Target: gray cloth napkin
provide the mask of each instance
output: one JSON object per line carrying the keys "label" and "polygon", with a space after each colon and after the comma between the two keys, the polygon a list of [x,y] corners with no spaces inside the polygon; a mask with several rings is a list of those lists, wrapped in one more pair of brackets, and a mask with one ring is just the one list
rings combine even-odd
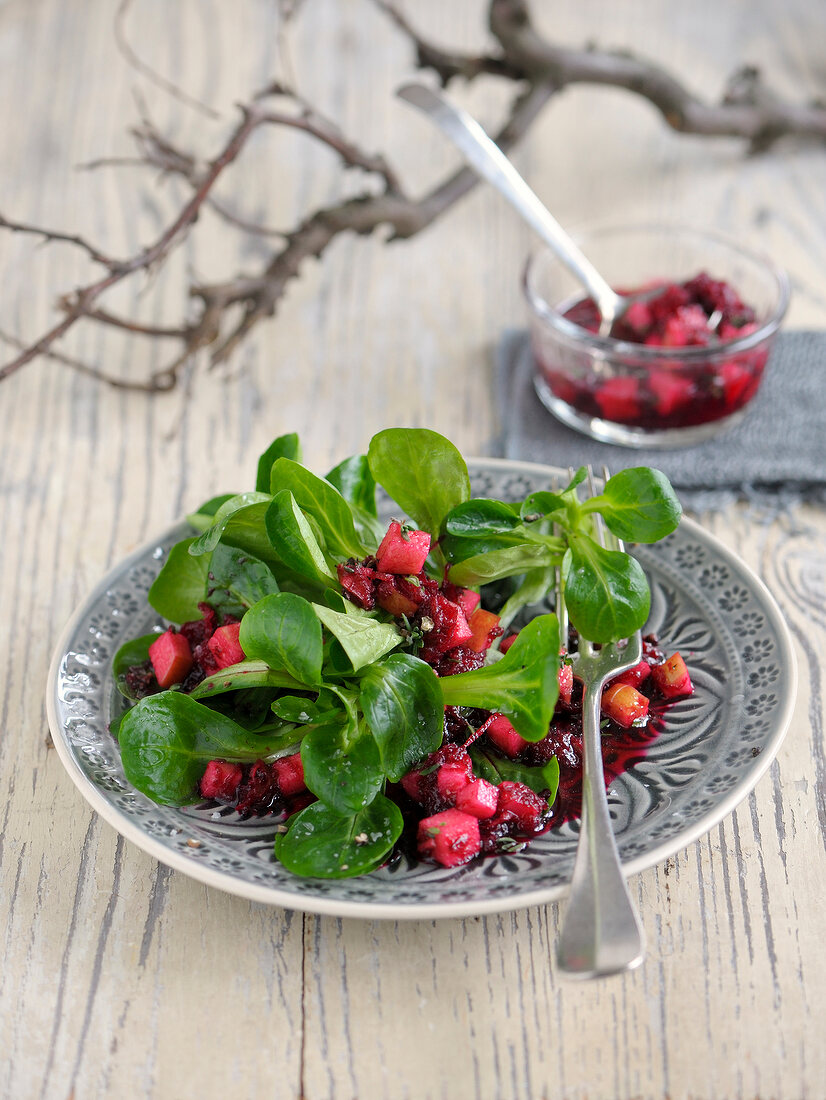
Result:
{"label": "gray cloth napkin", "polygon": [[520,330],[507,330],[497,347],[496,368],[503,428],[499,449],[502,456],[568,467],[592,463],[597,469],[604,464],[612,470],[645,464],[661,469],[680,491],[685,503],[697,509],[712,508],[736,496],[765,500],[768,496],[781,505],[807,499],[826,501],[826,333],[802,331],[785,333],[778,337],[761,386],[743,421],[714,439],[681,450],[633,449],[600,443],[565,426],[543,407],[533,387],[533,364],[528,334]]}

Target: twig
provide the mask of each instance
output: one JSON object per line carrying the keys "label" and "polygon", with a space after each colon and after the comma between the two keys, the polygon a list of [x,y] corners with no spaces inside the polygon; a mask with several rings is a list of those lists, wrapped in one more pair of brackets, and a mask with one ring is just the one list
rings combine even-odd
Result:
{"label": "twig", "polygon": [[[274,80],[241,107],[241,117],[215,159],[208,162],[174,145],[153,123],[145,106],[139,102],[140,122],[132,131],[140,156],[97,159],[91,166],[140,164],[186,181],[192,193],[177,216],[152,244],[123,261],[114,259],[77,234],[54,231],[0,217],[0,227],[79,247],[106,271],[102,277],[61,297],[62,318],[29,346],[9,339],[20,352],[0,370],[0,382],[42,353],[117,386],[154,391],[174,387],[181,367],[200,349],[210,347],[210,364],[224,363],[261,320],[273,315],[291,280],[297,277],[306,259],[321,256],[336,237],[347,231],[366,236],[387,227],[389,240],[405,239],[423,230],[464,196],[477,181],[466,167],[450,175],[419,199],[408,198],[394,169],[382,154],[367,152],[282,80]],[[375,0],[376,5],[413,44],[419,67],[434,73],[443,84],[458,78],[470,81],[483,74],[516,83],[518,92],[496,140],[507,150],[524,135],[552,94],[569,85],[584,84],[622,88],[651,102],[671,127],[684,133],[745,138],[755,151],[768,148],[784,136],[798,136],[823,143],[826,138],[826,107],[823,103],[793,104],[779,98],[752,67],[735,72],[720,103],[706,103],[661,66],[627,52],[565,47],[543,37],[534,26],[527,0],[489,0],[488,21],[494,45],[475,55],[436,46],[414,27],[395,0]],[[345,168],[360,170],[379,186],[308,215],[294,228],[283,233],[243,218],[213,192],[219,177],[241,154],[252,133],[261,126],[290,127],[335,151]],[[189,285],[188,294],[195,305],[193,321],[169,326],[146,325],[103,309],[98,300],[113,286],[132,275],[155,273],[193,226],[204,207],[210,207],[231,226],[260,238],[277,237],[280,243],[255,272],[213,283]],[[82,318],[152,339],[177,340],[181,344],[172,362],[145,382],[123,382],[60,354],[52,346]],[[131,65],[175,96],[215,118],[215,112],[192,99],[141,62],[126,40],[123,26],[132,0],[120,0],[115,30],[119,47]],[[280,0],[280,53],[284,53],[283,29],[301,0]]]}
{"label": "twig", "polygon": [[648,100],[660,111],[667,124],[677,131],[708,136],[742,137],[750,141],[754,149],[765,149],[782,137],[789,135],[826,140],[826,110],[822,103],[804,104],[786,104],[763,83],[758,71],[751,67],[740,69],[730,80],[727,92],[719,104],[707,104],[659,65],[626,52],[566,48],[546,40],[534,29],[526,0],[491,0],[489,16],[490,27],[504,53],[525,78],[551,80],[560,88],[573,84],[603,85],[625,89]]}
{"label": "twig", "polygon": [[84,250],[93,261],[102,265],[112,271],[119,270],[119,263],[93,246],[81,236],[47,229],[29,224],[11,221],[0,214],[0,228],[5,228],[12,232],[39,236],[43,238],[43,243],[52,242],[61,242],[71,244]]}
{"label": "twig", "polygon": [[[336,236],[347,231],[367,236],[382,226],[389,226],[392,232],[391,239],[405,239],[421,232],[478,183],[478,177],[469,168],[462,168],[419,200],[414,201],[394,193],[358,196],[336,206],[317,211],[290,235],[286,247],[271,258],[264,272],[254,279],[210,286],[193,288],[193,293],[206,305],[222,310],[229,305],[244,304],[244,314],[233,330],[218,343],[211,356],[212,365],[224,362],[259,321],[272,315],[289,282],[298,275],[302,264],[308,258],[320,256]],[[525,133],[552,93],[552,89],[537,85],[516,99],[509,118],[495,139],[506,151]]]}
{"label": "twig", "polygon": [[[33,344],[0,369],[0,381],[5,379],[52,346],[61,337],[84,315],[88,316],[98,297],[126,277],[140,270],[149,271],[156,262],[169,253],[196,219],[199,211],[214,184],[222,172],[239,154],[249,135],[260,122],[260,117],[253,107],[243,107],[242,119],[217,157],[211,162],[202,182],[180,213],[154,243],[108,272],[106,276],[79,289],[64,299],[65,316]],[[42,234],[49,237],[49,230]]]}
{"label": "twig", "polygon": [[[46,358],[115,388],[152,393],[164,392],[175,388],[178,376],[167,367],[155,372],[145,381],[119,378],[108,374],[91,365],[53,349],[46,349],[42,354]],[[18,338],[0,330],[0,340],[18,349],[25,350],[27,345]]]}

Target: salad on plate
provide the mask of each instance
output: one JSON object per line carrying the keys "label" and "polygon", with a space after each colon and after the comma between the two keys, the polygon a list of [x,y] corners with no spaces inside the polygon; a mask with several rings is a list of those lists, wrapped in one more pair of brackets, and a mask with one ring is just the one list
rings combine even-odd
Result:
{"label": "salad on plate", "polygon": [[[632,555],[602,548],[593,536],[596,517],[625,542],[655,542],[677,528],[681,507],[664,474],[644,466],[622,471],[607,480],[598,494],[581,499],[584,470],[517,503],[472,497],[466,462],[450,441],[430,430],[393,428],[374,435],[366,455],[353,456],[320,478],[303,465],[297,435],[279,436],[260,458],[254,491],[213,498],[188,517],[193,534],[174,545],[147,596],[152,607],[170,626],[122,645],[114,660],[114,676],[128,707],[112,723],[127,781],[158,804],[180,806],[212,800],[244,817],[273,816],[275,858],[293,875],[346,879],[372,871],[400,854],[454,868],[483,855],[511,852],[577,812],[581,758],[580,688],[565,657],[580,635],[600,644],[622,639],[644,626],[651,601],[645,574]],[[649,635],[641,663],[608,686],[603,697],[603,747],[609,783],[656,733],[668,701],[692,693],[690,676],[680,653],[666,654]],[[559,569],[572,630],[564,639],[551,609]],[[399,511],[389,525],[378,520],[377,485]]]}

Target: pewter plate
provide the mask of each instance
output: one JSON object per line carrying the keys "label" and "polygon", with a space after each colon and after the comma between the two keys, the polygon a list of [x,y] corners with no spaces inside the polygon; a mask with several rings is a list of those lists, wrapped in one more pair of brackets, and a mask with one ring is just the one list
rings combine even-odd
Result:
{"label": "pewter plate", "polygon": [[[162,862],[206,884],[260,902],[327,915],[393,919],[427,919],[485,914],[554,901],[566,894],[572,870],[578,823],[570,822],[536,839],[521,853],[480,860],[458,870],[401,862],[357,879],[334,881],[295,878],[273,859],[274,824],[264,819],[241,821],[233,811],[207,803],[178,809],[155,805],[126,782],[108,723],[123,707],[110,671],[112,658],[123,642],[151,631],[160,621],[145,597],[171,546],[190,531],[183,523],[120,563],[101,583],[72,617],[56,650],[49,676],[47,707],[55,745],[67,771],[91,806],[123,835]],[[634,550],[652,585],[652,607],[647,629],[655,631],[668,651],[680,650],[689,665],[696,693],[669,708],[664,730],[641,761],[613,783],[608,798],[622,862],[629,875],[653,866],[701,836],[732,811],[760,779],[778,750],[789,723],[796,690],[796,668],[788,630],[770,593],[737,557],[695,523],[685,518],[676,532],[658,545]],[[474,495],[515,501],[546,487],[559,470],[526,463],[486,459],[469,462]]]}

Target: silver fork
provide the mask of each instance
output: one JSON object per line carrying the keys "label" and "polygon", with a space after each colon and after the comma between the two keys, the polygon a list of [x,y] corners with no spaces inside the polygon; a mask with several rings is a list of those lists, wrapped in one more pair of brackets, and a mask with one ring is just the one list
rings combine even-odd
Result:
{"label": "silver fork", "polygon": [[[642,655],[641,633],[637,631],[624,646],[614,642],[597,648],[585,639],[580,639],[577,653],[571,655],[575,674],[584,684],[582,711],[583,731],[583,758],[582,807],[579,839],[570,891],[557,950],[557,961],[561,972],[571,977],[586,978],[605,976],[634,968],[642,962],[644,951],[644,933],[625,881],[611,823],[605,786],[600,738],[600,705],[603,688],[608,680],[639,663]],[[559,577],[557,587],[557,611],[562,642],[567,643],[568,620]],[[596,516],[597,536],[604,547],[622,549],[622,543],[606,530],[601,518]],[[588,489],[594,493],[593,471],[588,467]],[[603,468],[603,476],[607,481],[608,471]]]}

